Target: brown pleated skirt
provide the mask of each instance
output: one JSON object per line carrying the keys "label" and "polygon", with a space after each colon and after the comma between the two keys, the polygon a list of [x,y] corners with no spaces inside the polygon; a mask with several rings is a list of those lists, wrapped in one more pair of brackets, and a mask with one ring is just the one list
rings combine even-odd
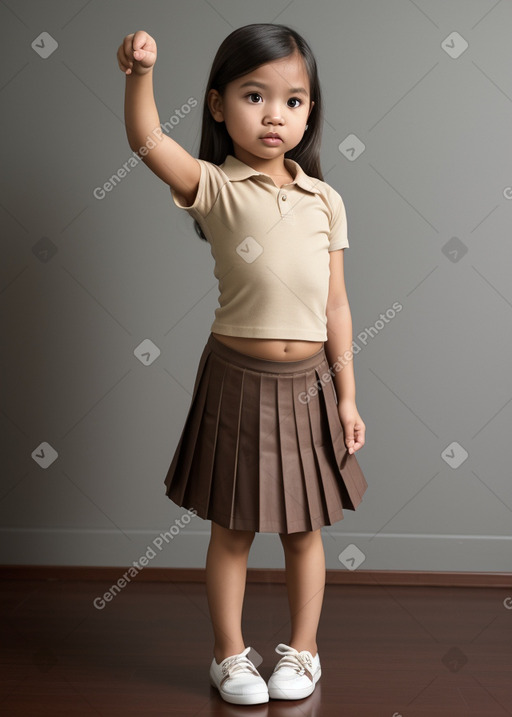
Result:
{"label": "brown pleated skirt", "polygon": [[356,510],[368,486],[355,455],[349,454],[344,444],[343,428],[338,414],[336,393],[332,380],[327,380],[329,366],[324,347],[308,358],[295,361],[275,361],[250,356],[228,347],[210,334],[200,359],[190,407],[180,439],[165,479],[166,495],[179,506],[196,511],[198,516],[230,529],[283,533],[315,530],[322,526],[331,525],[343,518],[343,509]]}

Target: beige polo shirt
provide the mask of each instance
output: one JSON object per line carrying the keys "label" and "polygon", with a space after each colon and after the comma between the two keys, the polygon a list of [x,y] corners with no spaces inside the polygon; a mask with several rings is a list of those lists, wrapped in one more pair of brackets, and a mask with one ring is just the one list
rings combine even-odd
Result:
{"label": "beige polo shirt", "polygon": [[215,264],[214,273],[218,281],[219,301],[211,331],[220,334],[243,337],[327,341],[326,311],[329,283],[329,252],[348,247],[346,211],[341,196],[326,183],[305,174],[297,162],[285,158],[286,167],[294,178],[292,183],[277,187],[271,177],[252,168],[230,154],[220,166],[199,159],[201,171],[198,189],[194,203],[188,207],[181,203],[175,191],[171,189],[173,202],[198,221],[210,245]]}

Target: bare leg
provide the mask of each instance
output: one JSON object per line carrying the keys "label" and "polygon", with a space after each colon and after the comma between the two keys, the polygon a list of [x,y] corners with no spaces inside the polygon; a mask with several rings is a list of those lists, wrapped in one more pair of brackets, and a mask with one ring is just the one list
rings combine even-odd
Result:
{"label": "bare leg", "polygon": [[210,541],[206,561],[206,585],[209,609],[215,638],[214,651],[215,660],[219,663],[226,657],[242,652],[245,648],[242,633],[242,613],[247,571],[247,560],[255,533],[251,531],[232,530],[224,528],[212,521]]}
{"label": "bare leg", "polygon": [[291,619],[291,638],[288,644],[299,651],[308,649],[314,657],[317,653],[316,637],[323,601],[325,582],[325,558],[321,530],[279,535],[284,548],[288,597]]}

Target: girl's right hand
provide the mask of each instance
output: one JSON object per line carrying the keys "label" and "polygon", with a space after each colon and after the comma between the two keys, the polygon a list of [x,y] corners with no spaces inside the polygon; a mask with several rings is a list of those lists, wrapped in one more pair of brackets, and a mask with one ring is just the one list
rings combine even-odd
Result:
{"label": "girl's right hand", "polygon": [[141,75],[145,74],[151,70],[156,61],[157,53],[156,41],[149,34],[144,31],[137,31],[137,32],[127,35],[118,49],[117,54],[118,63],[120,68],[126,75],[135,74]]}

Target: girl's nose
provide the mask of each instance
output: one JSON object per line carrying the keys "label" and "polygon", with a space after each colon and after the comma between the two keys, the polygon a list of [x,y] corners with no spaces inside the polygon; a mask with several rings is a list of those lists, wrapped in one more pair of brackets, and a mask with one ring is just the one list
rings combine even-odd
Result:
{"label": "girl's nose", "polygon": [[267,103],[266,110],[265,123],[269,122],[273,124],[282,124],[283,122],[282,108],[280,102],[274,100]]}
{"label": "girl's nose", "polygon": [[268,123],[275,124],[283,124],[283,117],[277,110],[275,111],[267,114],[264,121],[266,125]]}

